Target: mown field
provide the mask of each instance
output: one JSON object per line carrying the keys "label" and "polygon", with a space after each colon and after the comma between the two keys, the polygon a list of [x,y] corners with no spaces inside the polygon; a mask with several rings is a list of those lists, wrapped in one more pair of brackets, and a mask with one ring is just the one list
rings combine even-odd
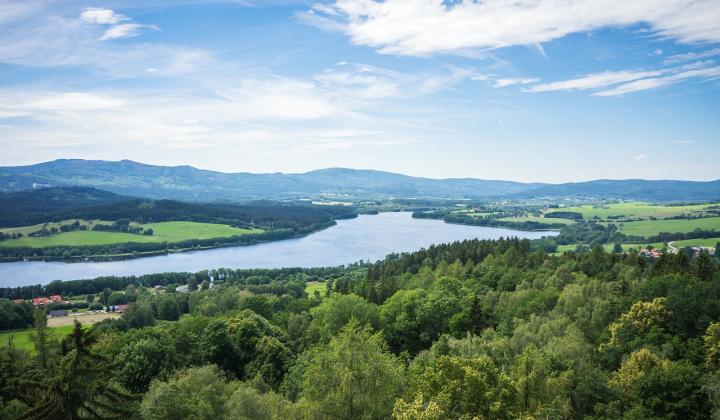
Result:
{"label": "mown field", "polygon": [[660,218],[664,218],[686,214],[701,212],[714,204],[706,204],[675,206],[671,206],[636,202],[629,202],[627,203],[620,203],[597,206],[587,205],[583,206],[569,207],[558,209],[548,209],[545,211],[567,211],[581,213],[585,219],[598,218],[605,220],[609,217],[613,217],[622,216],[638,218],[648,218],[653,217]]}
{"label": "mown field", "polygon": [[549,218],[533,216],[527,216],[525,217],[510,217],[497,219],[497,220],[504,221],[521,223],[526,222],[535,222],[543,224],[560,224],[567,225],[575,223],[574,221],[568,219],[558,218]]}
{"label": "mown field", "polygon": [[673,245],[678,248],[682,248],[688,246],[697,246],[713,248],[720,242],[720,237],[715,237],[717,238],[696,239],[685,240],[673,241]]}
{"label": "mown field", "polygon": [[[34,347],[30,336],[35,333],[35,329],[31,328],[29,329],[6,332],[0,332],[0,347],[7,346],[10,338],[12,337],[14,346],[25,350],[34,353]],[[53,328],[48,328],[52,338],[61,338],[70,333],[73,329],[73,325],[67,325]]]}
{"label": "mown field", "polygon": [[[258,233],[263,231],[259,229],[246,229],[233,227],[228,225],[182,221],[174,221],[145,224],[132,224],[136,226],[140,226],[146,229],[151,228],[154,232],[153,236],[140,235],[120,232],[98,231],[93,230],[66,232],[44,237],[25,237],[18,239],[0,241],[0,246],[5,247],[27,246],[37,248],[70,245],[68,246],[102,245],[131,242],[141,243],[156,242],[177,242],[190,239],[206,239]],[[35,225],[37,226],[9,229],[4,229],[3,232],[17,232],[22,230],[24,234],[38,230],[45,225]],[[74,221],[62,221],[60,224],[68,224]]]}
{"label": "mown field", "polygon": [[620,223],[616,223],[620,231],[627,235],[648,237],[663,232],[675,233],[678,232],[691,232],[697,229],[720,231],[720,217],[707,217],[709,218],[691,219],[651,220],[645,220]]}

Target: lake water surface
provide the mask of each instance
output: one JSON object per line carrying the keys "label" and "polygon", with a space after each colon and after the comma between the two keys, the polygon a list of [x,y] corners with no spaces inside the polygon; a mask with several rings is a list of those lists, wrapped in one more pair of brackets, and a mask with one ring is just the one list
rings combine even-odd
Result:
{"label": "lake water surface", "polygon": [[90,262],[74,263],[33,261],[25,262],[0,263],[0,287],[11,287],[36,284],[44,284],[54,280],[84,279],[110,275],[121,276],[168,272],[194,272],[215,268],[263,268],[335,266],[363,260],[376,261],[391,253],[413,251],[432,245],[466,239],[495,239],[511,236],[533,239],[557,234],[553,232],[529,232],[506,229],[450,224],[439,220],[413,219],[410,213],[382,213],[378,215],[362,215],[355,219],[339,220],[337,225],[305,237],[247,246],[232,247],[108,262]]}

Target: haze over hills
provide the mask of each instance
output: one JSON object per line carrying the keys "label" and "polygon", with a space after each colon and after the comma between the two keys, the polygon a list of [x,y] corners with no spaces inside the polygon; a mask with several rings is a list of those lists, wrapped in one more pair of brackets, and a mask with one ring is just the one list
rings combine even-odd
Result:
{"label": "haze over hills", "polygon": [[199,169],[189,166],[168,167],[143,164],[128,160],[116,161],[62,159],[28,166],[0,167],[0,191],[12,192],[47,186],[79,186],[92,187],[128,196],[172,199],[188,201],[238,201],[258,199],[294,199],[327,196],[356,198],[409,197],[472,199],[497,197],[518,198],[557,197],[586,197],[628,199],[659,201],[695,201],[720,199],[720,180],[704,182],[691,181],[607,180],[560,184],[524,183],[509,181],[466,178],[438,179],[415,177],[383,171],[336,168],[323,169],[297,174],[269,173],[264,174],[246,173],[225,173]]}

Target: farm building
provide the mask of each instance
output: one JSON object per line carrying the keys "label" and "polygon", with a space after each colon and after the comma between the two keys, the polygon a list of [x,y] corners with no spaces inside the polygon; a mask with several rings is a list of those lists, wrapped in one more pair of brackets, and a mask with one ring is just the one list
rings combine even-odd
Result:
{"label": "farm building", "polygon": [[49,297],[43,297],[33,298],[32,302],[34,306],[37,306],[46,305],[50,303],[59,303],[63,301],[63,300],[61,295],[52,295]]}
{"label": "farm building", "polygon": [[649,258],[657,259],[658,258],[662,255],[662,252],[656,249],[649,250],[645,248],[644,248],[639,251],[640,255]]}

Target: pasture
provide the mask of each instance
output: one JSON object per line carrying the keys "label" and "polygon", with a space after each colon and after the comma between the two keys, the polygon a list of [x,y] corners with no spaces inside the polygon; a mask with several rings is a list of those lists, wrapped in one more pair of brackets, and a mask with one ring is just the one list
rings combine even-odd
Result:
{"label": "pasture", "polygon": [[[14,346],[32,353],[34,352],[34,347],[31,336],[36,333],[34,328],[30,328],[28,329],[11,331],[7,332],[0,332],[0,347],[4,347],[8,345],[9,340],[12,336]],[[47,329],[51,338],[57,340],[61,339],[72,331],[74,325],[66,325]]]}
{"label": "pasture", "polygon": [[673,245],[678,248],[683,248],[687,246],[699,246],[703,247],[714,248],[716,244],[720,242],[720,237],[715,237],[717,238],[696,239],[685,240],[673,241]]}
{"label": "pasture", "polygon": [[567,211],[581,213],[584,219],[598,218],[602,220],[606,220],[610,217],[615,217],[622,216],[630,218],[634,218],[647,219],[651,217],[660,218],[664,218],[686,214],[701,213],[708,207],[714,204],[705,204],[674,206],[636,202],[619,203],[599,205],[587,205],[561,208],[559,209],[546,209],[545,212],[558,211]]}
{"label": "pasture", "polygon": [[[41,229],[45,225],[38,225],[20,228],[2,229],[5,233],[22,232],[27,236],[19,239],[0,241],[0,247],[12,247],[25,246],[37,248],[63,246],[103,245],[132,242],[140,243],[159,242],[167,242],[171,243],[191,239],[206,239],[258,233],[263,231],[259,229],[244,229],[221,224],[179,221],[143,224],[131,224],[135,226],[153,229],[154,234],[150,236],[120,232],[106,231],[95,231],[91,230],[66,232],[44,237],[28,237],[27,233]],[[60,224],[70,224],[73,220],[52,224],[56,226]],[[98,221],[92,221],[83,223],[91,225]]]}
{"label": "pasture", "polygon": [[680,232],[691,232],[697,229],[720,231],[720,217],[707,217],[709,218],[693,219],[650,220],[645,220],[620,223],[616,223],[620,231],[627,235],[647,237],[663,232],[675,233]]}
{"label": "pasture", "polygon": [[497,220],[511,222],[523,223],[524,222],[535,222],[543,224],[560,224],[567,225],[575,223],[574,221],[568,219],[558,218],[549,218],[533,216],[527,216],[525,217],[510,217],[497,219]]}

